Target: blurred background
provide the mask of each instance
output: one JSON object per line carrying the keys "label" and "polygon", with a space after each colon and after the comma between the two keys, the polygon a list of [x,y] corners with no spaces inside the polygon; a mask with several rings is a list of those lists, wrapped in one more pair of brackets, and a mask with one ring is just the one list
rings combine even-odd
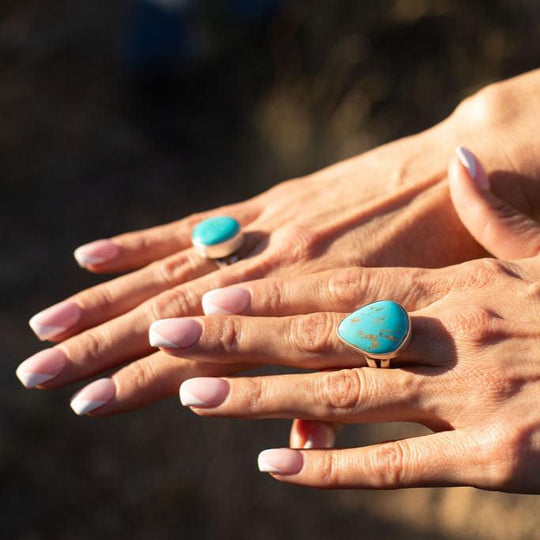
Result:
{"label": "blurred background", "polygon": [[[395,138],[426,128],[449,114],[458,101],[489,82],[535,68],[540,60],[540,4],[534,0],[198,0],[88,2],[80,0],[2,0],[0,7],[0,128],[1,334],[5,360],[0,377],[0,537],[8,539],[212,539],[337,538],[472,539],[506,540],[539,538],[540,512],[539,498],[461,489],[422,489],[393,492],[320,492],[279,484],[256,470],[256,455],[262,449],[287,443],[289,425],[280,421],[254,422],[196,418],[173,398],[142,411],[107,419],[77,418],[67,406],[76,386],[53,392],[24,391],[13,374],[18,362],[42,348],[25,324],[30,315],[64,297],[103,280],[78,269],[70,253],[76,246],[94,239],[169,221],[199,210],[247,198],[284,179],[302,175]],[[350,427],[342,433],[340,444],[354,446],[421,432],[419,428],[398,424]]]}

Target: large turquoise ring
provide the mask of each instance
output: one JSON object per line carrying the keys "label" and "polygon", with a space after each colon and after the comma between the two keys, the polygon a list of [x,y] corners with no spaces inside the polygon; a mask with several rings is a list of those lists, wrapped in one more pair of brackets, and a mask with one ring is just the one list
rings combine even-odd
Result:
{"label": "large turquoise ring", "polygon": [[366,305],[353,312],[340,322],[337,329],[337,333],[341,341],[363,354],[367,360],[368,366],[386,368],[390,367],[390,361],[406,348],[411,338],[411,322],[409,314],[401,304],[391,300],[380,300]]}
{"label": "large turquoise ring", "polygon": [[203,258],[214,259],[220,264],[230,264],[239,258],[235,255],[243,243],[244,238],[240,224],[236,219],[226,216],[219,216],[206,219],[194,227],[192,234],[192,243],[195,249]]}

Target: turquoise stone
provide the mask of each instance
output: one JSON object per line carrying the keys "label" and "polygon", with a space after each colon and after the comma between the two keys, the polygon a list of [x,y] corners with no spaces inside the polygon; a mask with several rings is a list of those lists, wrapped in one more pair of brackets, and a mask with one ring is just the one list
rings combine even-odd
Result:
{"label": "turquoise stone", "polygon": [[206,246],[210,246],[223,243],[235,237],[240,232],[240,225],[238,221],[231,217],[221,216],[207,219],[198,224],[193,230],[192,235],[192,241]]}
{"label": "turquoise stone", "polygon": [[383,300],[366,305],[347,316],[338,326],[338,335],[344,341],[369,356],[386,355],[393,353],[402,345],[406,338],[409,330],[409,320],[407,312],[400,304],[389,300]]}

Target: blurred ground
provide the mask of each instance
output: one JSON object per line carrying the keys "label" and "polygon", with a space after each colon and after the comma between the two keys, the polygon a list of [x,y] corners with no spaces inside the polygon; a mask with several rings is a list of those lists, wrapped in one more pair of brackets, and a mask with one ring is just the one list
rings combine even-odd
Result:
{"label": "blurred ground", "polygon": [[[540,12],[535,2],[471,0],[286,1],[268,21],[233,22],[217,15],[216,0],[197,21],[211,46],[193,60],[185,59],[166,73],[141,70],[129,52],[139,6],[126,0],[111,2],[4,0],[0,5],[0,229],[2,236],[0,331],[6,358],[0,381],[3,407],[0,412],[0,537],[19,540],[112,538],[149,539],[189,538],[210,539],[336,538],[473,539],[537,539],[540,523],[538,498],[461,489],[388,492],[319,492],[280,485],[256,471],[257,451],[287,442],[288,424],[276,421],[254,422],[201,419],[180,408],[176,399],[121,417],[102,420],[75,417],[66,404],[75,387],[50,393],[23,391],[12,373],[19,361],[41,348],[25,325],[30,315],[69,294],[100,281],[78,269],[71,258],[71,249],[92,239],[175,219],[195,211],[248,197],[281,180],[306,173],[389,140],[427,127],[447,115],[460,99],[486,83],[536,67],[540,56]],[[340,442],[344,445],[362,444],[416,432],[409,425],[350,427]]]}

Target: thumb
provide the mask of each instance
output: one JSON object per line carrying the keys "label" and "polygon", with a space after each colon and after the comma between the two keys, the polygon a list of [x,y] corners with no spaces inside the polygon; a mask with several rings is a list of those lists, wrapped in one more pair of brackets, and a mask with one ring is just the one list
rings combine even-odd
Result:
{"label": "thumb", "polygon": [[291,427],[290,438],[290,448],[330,448],[334,446],[337,433],[341,428],[341,424],[311,420],[295,419]]}
{"label": "thumb", "polygon": [[457,147],[455,156],[450,165],[448,175],[451,199],[461,221],[471,234],[485,249],[498,258],[507,259],[513,259],[531,257],[540,253],[540,225],[533,220],[490,192],[490,182],[481,164],[471,151],[463,147]]}

